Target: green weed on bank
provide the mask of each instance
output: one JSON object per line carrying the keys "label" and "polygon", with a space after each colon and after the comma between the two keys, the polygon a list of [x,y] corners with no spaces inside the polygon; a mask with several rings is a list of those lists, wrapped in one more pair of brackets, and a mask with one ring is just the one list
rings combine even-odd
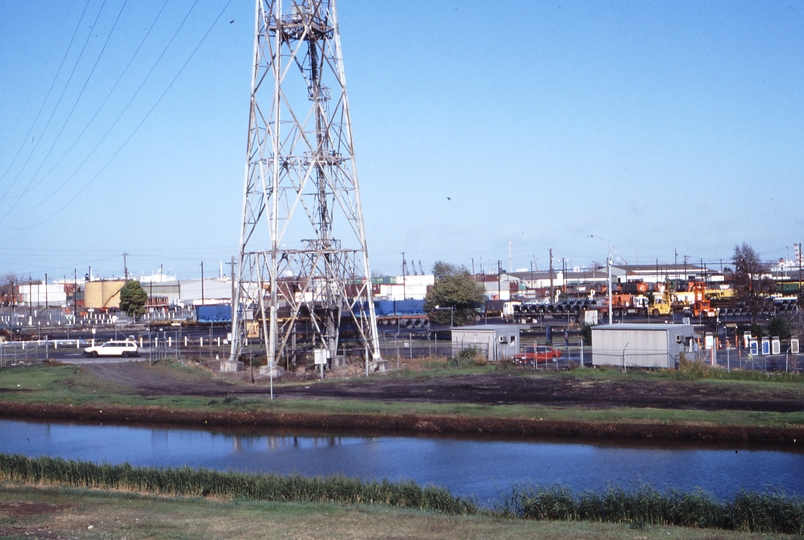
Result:
{"label": "green weed on bank", "polygon": [[528,519],[543,520],[587,521],[622,523],[664,525],[732,530],[767,533],[804,534],[804,499],[781,492],[764,493],[740,491],[730,500],[720,502],[710,494],[701,490],[686,492],[675,490],[662,492],[650,487],[629,491],[614,487],[600,493],[586,491],[578,493],[564,487],[551,487],[523,488],[515,487],[505,501],[501,510],[505,513]]}
{"label": "green weed on bank", "polygon": [[804,534],[804,499],[781,492],[762,493],[741,491],[728,501],[720,501],[702,490],[661,492],[649,487],[629,491],[613,487],[601,493],[587,492],[577,493],[561,486],[528,488],[514,487],[498,509],[490,510],[480,508],[475,501],[453,496],[448,490],[433,486],[422,487],[414,482],[367,481],[339,476],[309,478],[296,474],[285,476],[214,471],[206,469],[133,467],[127,464],[109,465],[47,457],[30,458],[26,456],[0,454],[0,480],[23,484],[48,484],[68,487],[113,489],[143,493],[211,497],[222,499],[303,503],[331,503],[381,505],[437,512],[450,515],[486,514],[499,517],[557,521],[579,521],[630,524],[631,528],[640,529],[650,525],[666,525],[779,534]]}
{"label": "green weed on bank", "polygon": [[12,455],[0,454],[0,479],[13,482],[31,484],[55,484],[68,486],[126,490],[145,493],[283,502],[327,502],[378,505],[436,511],[448,514],[473,514],[479,511],[474,502],[455,497],[447,490],[433,486],[422,487],[414,482],[364,481],[339,475],[335,476],[310,478],[295,474],[285,476],[214,471],[207,469],[134,467],[128,464],[113,465],[46,457],[31,458],[18,454]]}

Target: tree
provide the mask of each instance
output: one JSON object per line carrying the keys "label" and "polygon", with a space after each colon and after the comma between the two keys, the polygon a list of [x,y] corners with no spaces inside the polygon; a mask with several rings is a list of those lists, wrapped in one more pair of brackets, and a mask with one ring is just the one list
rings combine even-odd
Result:
{"label": "tree", "polygon": [[0,277],[0,304],[6,306],[11,305],[14,301],[14,285],[19,282],[18,278],[12,273],[8,273]]}
{"label": "tree", "polygon": [[791,336],[791,327],[789,322],[785,317],[777,316],[771,319],[768,324],[768,333],[772,336],[778,337],[782,340],[788,340]]}
{"label": "tree", "polygon": [[735,287],[737,297],[752,313],[752,324],[756,324],[758,316],[766,300],[766,294],[772,292],[773,283],[764,275],[764,267],[758,253],[745,243],[740,246],[735,246],[733,256]]}
{"label": "tree", "polygon": [[120,309],[131,317],[137,320],[145,313],[145,306],[148,298],[147,294],[143,289],[138,281],[129,279],[120,291]]}
{"label": "tree", "polygon": [[475,321],[477,310],[485,304],[485,288],[480,284],[475,282],[466,268],[439,261],[434,264],[433,271],[435,282],[425,297],[424,308],[431,321],[437,324],[448,324],[452,321],[456,325],[466,324]]}

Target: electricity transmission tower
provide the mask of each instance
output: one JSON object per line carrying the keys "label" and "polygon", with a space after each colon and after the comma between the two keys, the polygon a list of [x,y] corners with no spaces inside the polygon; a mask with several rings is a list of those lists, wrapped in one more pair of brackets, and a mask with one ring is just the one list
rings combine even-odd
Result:
{"label": "electricity transmission tower", "polygon": [[336,12],[335,0],[257,0],[254,57],[239,259],[233,301],[233,335],[230,358],[220,366],[225,371],[237,369],[237,361],[248,339],[263,338],[269,371],[281,360],[296,353],[297,337],[302,336],[301,350],[315,351],[317,359],[333,361],[345,356],[370,362],[381,361],[371,289],[370,273]]}

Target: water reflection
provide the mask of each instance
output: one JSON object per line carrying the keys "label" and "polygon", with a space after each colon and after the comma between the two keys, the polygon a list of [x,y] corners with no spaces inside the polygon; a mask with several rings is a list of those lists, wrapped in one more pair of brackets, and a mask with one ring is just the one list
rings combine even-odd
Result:
{"label": "water reflection", "polygon": [[625,445],[620,442],[581,444],[558,439],[537,441],[524,439],[494,440],[460,437],[391,436],[386,434],[255,429],[178,429],[161,426],[118,426],[0,420],[0,452],[58,456],[100,462],[155,466],[201,466],[216,469],[288,474],[295,472],[310,476],[340,473],[352,477],[399,480],[409,478],[420,483],[440,485],[461,496],[475,495],[481,503],[490,503],[517,483],[561,484],[577,490],[597,490],[614,485],[636,487],[646,483],[658,488],[690,489],[697,486],[724,498],[741,489],[762,490],[772,485],[804,496],[804,453],[756,447],[708,447],[673,444]]}

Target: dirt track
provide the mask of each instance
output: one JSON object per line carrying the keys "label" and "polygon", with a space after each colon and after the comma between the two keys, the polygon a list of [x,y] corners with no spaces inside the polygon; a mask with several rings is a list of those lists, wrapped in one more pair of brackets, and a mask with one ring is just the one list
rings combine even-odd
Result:
{"label": "dirt track", "polygon": [[[337,379],[330,381],[290,385],[274,384],[274,393],[279,397],[332,398],[383,401],[412,401],[444,403],[511,404],[534,404],[601,409],[623,407],[712,410],[747,410],[781,412],[804,411],[804,396],[798,384],[788,388],[768,387],[760,393],[754,388],[746,388],[741,385],[724,385],[698,382],[627,380],[618,381],[563,377],[536,377],[519,374],[495,374],[490,375],[471,375],[443,378],[401,378],[378,375],[368,378]],[[90,364],[84,368],[97,377],[124,385],[135,395],[194,395],[216,397],[231,395],[251,395],[268,393],[267,383],[235,383],[223,380],[181,379],[143,363]]]}

